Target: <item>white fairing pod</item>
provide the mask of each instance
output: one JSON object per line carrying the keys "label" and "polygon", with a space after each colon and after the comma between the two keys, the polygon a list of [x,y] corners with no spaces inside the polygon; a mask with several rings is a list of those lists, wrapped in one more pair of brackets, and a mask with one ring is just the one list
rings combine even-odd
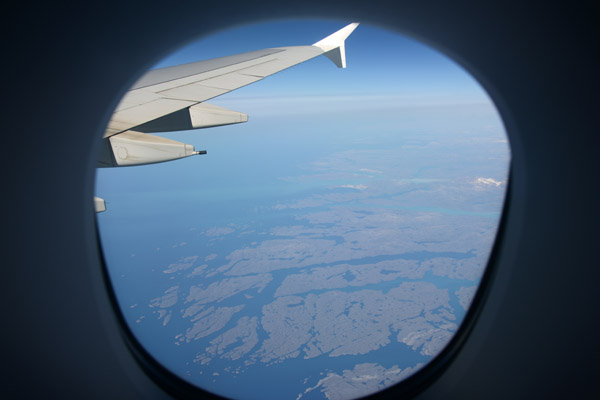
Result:
{"label": "white fairing pod", "polygon": [[111,137],[107,139],[110,143],[110,147],[112,150],[112,162],[110,166],[127,166],[158,163],[186,157],[193,155],[206,153],[196,151],[192,145],[156,136],[133,131],[127,131]]}
{"label": "white fairing pod", "polygon": [[193,128],[197,129],[241,123],[248,121],[248,115],[243,113],[216,106],[206,103],[200,103],[189,108],[190,116]]}
{"label": "white fairing pod", "polygon": [[170,114],[135,127],[136,131],[147,133],[164,132],[199,129],[248,122],[248,115],[246,114],[213,105],[206,103],[200,103],[195,105]]}

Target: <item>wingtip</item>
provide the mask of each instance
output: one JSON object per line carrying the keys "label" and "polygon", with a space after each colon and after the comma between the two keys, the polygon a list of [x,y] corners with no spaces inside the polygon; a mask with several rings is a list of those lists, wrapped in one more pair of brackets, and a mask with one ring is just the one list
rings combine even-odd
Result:
{"label": "wingtip", "polygon": [[347,37],[353,32],[360,23],[354,22],[349,24],[337,31],[317,42],[312,45],[322,48],[325,52],[331,50],[342,45]]}
{"label": "wingtip", "polygon": [[357,22],[353,22],[323,39],[312,45],[319,48],[320,48],[328,58],[338,66],[338,68],[346,68],[345,45],[345,40],[356,28],[360,24]]}

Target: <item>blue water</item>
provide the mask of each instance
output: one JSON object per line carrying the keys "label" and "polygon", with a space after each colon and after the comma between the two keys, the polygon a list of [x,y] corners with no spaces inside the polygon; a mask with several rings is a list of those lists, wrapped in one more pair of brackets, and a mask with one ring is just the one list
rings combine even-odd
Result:
{"label": "blue water", "polygon": [[[443,191],[435,191],[447,175],[470,176],[492,173],[501,162],[477,159],[478,147],[463,141],[451,147],[460,156],[449,161],[444,158],[444,146],[427,146],[431,143],[452,143],[447,134],[414,133],[401,135],[398,129],[389,128],[386,134],[360,133],[346,121],[342,131],[332,136],[309,130],[300,121],[285,132],[269,130],[267,125],[254,124],[254,135],[241,134],[241,130],[220,130],[218,135],[202,136],[204,143],[195,146],[210,150],[207,158],[192,158],[165,164],[103,171],[97,194],[106,199],[108,211],[98,215],[98,225],[111,279],[123,314],[142,345],[167,367],[192,383],[215,392],[237,398],[275,399],[293,398],[313,386],[329,372],[340,373],[361,363],[377,363],[388,369],[395,365],[403,369],[431,359],[396,341],[392,331],[389,344],[363,355],[330,357],[326,354],[306,360],[300,355],[275,364],[244,363],[269,335],[258,325],[259,344],[247,355],[236,361],[213,358],[208,366],[192,362],[216,336],[235,326],[242,316],[262,316],[262,307],[272,302],[277,289],[287,275],[300,272],[296,267],[270,272],[273,279],[260,295],[257,289],[251,289],[207,306],[223,307],[245,305],[222,329],[199,340],[177,345],[175,337],[191,326],[190,319],[181,317],[190,287],[196,285],[205,287],[224,278],[222,274],[206,278],[206,273],[228,263],[227,256],[233,251],[270,239],[287,237],[270,235],[270,228],[298,225],[310,226],[304,217],[307,213],[332,211],[340,207],[351,208],[353,213],[372,214],[384,209],[386,213],[411,217],[421,213],[434,213],[464,221],[498,220],[500,210],[479,210],[475,201],[463,203],[461,207],[444,206]],[[297,296],[316,295],[333,290],[349,292],[368,289],[386,292],[406,282],[427,281],[448,292],[455,323],[459,324],[465,314],[455,293],[460,287],[477,285],[477,281],[450,279],[427,272],[423,278],[414,280],[403,278],[368,285],[306,291]],[[366,179],[379,180],[384,178],[409,182],[392,193],[339,200],[329,205],[316,205],[301,209],[273,209],[277,205],[293,204],[299,200],[332,194],[360,193],[352,189],[331,189],[335,186],[362,184]],[[466,252],[448,251],[416,251],[315,264],[301,268],[307,270],[342,264],[361,265],[394,260],[415,260],[419,262],[434,258],[469,259],[490,250],[478,248]],[[166,327],[149,303],[173,286],[179,286],[179,302],[166,310],[172,314]],[[397,149],[396,170],[381,175],[364,173],[363,168],[377,170],[380,166],[372,153],[359,153],[364,149],[388,151]],[[167,266],[189,256],[200,256],[190,269],[170,274],[163,273]],[[428,189],[434,194],[430,201],[395,201],[415,191]],[[342,165],[315,166],[315,162],[349,150],[357,151],[342,159]],[[202,276],[187,277],[210,254],[216,254]],[[202,233],[212,227],[231,227],[232,234],[212,237]],[[345,238],[333,233],[322,238],[340,244]],[[323,398],[323,394],[315,389],[304,398]],[[436,241],[425,238],[413,243],[435,245]],[[403,145],[418,146],[412,153],[402,150]],[[319,229],[333,228],[333,224],[319,224]],[[190,142],[189,138],[171,136],[176,140]],[[334,173],[322,176],[329,167]],[[248,300],[243,294],[255,296]]]}
{"label": "blue water", "polygon": [[[222,276],[183,278],[191,269],[178,274],[164,275],[161,270],[185,255],[217,253],[217,257],[209,262],[210,268],[216,268],[226,261],[223,257],[235,248],[240,248],[254,241],[264,240],[264,236],[254,233],[238,238],[234,233],[225,241],[218,241],[213,244],[190,240],[195,231],[181,230],[177,233],[163,230],[164,238],[169,238],[167,244],[185,241],[192,243],[188,248],[164,246],[157,252],[153,247],[161,242],[154,236],[154,243],[140,240],[138,248],[134,247],[119,255],[121,259],[116,261],[118,253],[110,252],[108,263],[115,266],[111,271],[123,311],[140,340],[159,360],[191,382],[211,391],[236,398],[265,398],[265,393],[255,392],[255,388],[269,386],[269,397],[274,399],[295,397],[309,387],[313,386],[328,372],[342,373],[344,369],[352,369],[356,363],[377,363],[387,368],[397,365],[401,368],[406,368],[431,359],[395,341],[393,331],[390,337],[391,343],[384,347],[364,355],[332,357],[325,355],[306,360],[301,356],[266,366],[259,362],[249,366],[244,365],[244,358],[234,361],[214,358],[207,367],[191,362],[197,352],[202,352],[213,338],[236,325],[238,319],[243,316],[261,316],[262,306],[271,302],[279,285],[287,275],[296,270],[280,270],[271,272],[273,280],[259,296],[254,289],[244,293],[256,296],[252,301],[244,298],[242,293],[223,300],[217,306],[233,306],[245,303],[245,308],[233,317],[223,329],[200,340],[178,346],[174,346],[174,337],[189,327],[189,320],[182,320],[179,313],[183,305],[172,307],[171,321],[164,328],[147,307],[149,299],[162,295],[166,289],[179,284],[186,288],[195,281],[201,282],[205,288],[212,282],[220,280]],[[458,259],[474,257],[474,252],[443,252],[419,251],[311,265],[310,268],[341,264],[362,265],[388,260],[415,260],[420,261],[440,257]],[[474,282],[443,278],[428,273],[423,280],[433,283],[439,288],[448,289],[457,324],[462,320],[464,313],[453,293],[462,286],[472,286]],[[377,284],[340,288],[335,290],[352,291],[370,289],[380,290],[384,293],[411,279],[398,279]],[[272,214],[253,228],[267,227],[274,223],[283,224],[297,223],[292,213]],[[307,398],[322,398],[322,392],[312,391]],[[267,333],[259,329],[259,337],[261,341],[267,337]],[[319,294],[332,289],[309,291],[313,294]],[[232,374],[224,370],[233,371],[239,368],[243,373]],[[135,322],[141,314],[146,318],[139,323]],[[103,234],[110,234],[110,230],[102,230]],[[137,234],[144,238],[142,229]],[[134,309],[128,307],[133,304],[138,304]],[[204,261],[199,261],[194,265],[200,265]],[[130,251],[137,254],[132,258]]]}

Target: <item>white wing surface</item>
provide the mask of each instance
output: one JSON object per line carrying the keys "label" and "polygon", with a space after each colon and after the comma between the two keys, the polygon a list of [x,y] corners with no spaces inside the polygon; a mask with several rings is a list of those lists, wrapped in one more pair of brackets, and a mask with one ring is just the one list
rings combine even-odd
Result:
{"label": "white wing surface", "polygon": [[344,41],[359,23],[353,23],[311,46],[301,46],[266,49],[160,69],[150,71],[139,80],[120,102],[109,123],[104,136],[106,138],[130,130],[149,132],[201,128],[229,123],[245,122],[247,118],[244,114],[233,112],[229,113],[221,108],[217,109],[213,106],[206,111],[210,116],[217,115],[202,122],[199,115],[205,111],[205,107],[200,107],[186,114],[196,113],[196,118],[190,116],[188,125],[183,124],[185,117],[178,121],[155,121],[182,110],[188,110],[205,101],[258,81],[268,76],[323,54],[327,56],[340,67],[345,68]]}
{"label": "white wing surface", "polygon": [[[123,98],[114,112],[105,132],[98,162],[98,167],[119,167],[163,162],[198,154],[205,154],[207,151],[195,151],[193,146],[148,133],[197,129],[245,122],[249,119],[246,114],[209,104],[205,101],[258,81],[268,76],[323,54],[341,68],[346,68],[345,51],[345,40],[359,24],[352,23],[311,46],[282,47],[260,50],[224,57],[153,70],[144,75]],[[95,212],[106,211],[106,205],[102,198],[94,197]]]}

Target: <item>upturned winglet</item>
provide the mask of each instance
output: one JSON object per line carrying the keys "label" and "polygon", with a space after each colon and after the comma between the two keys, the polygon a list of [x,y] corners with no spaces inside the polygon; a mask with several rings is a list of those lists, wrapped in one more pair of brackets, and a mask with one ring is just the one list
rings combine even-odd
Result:
{"label": "upturned winglet", "polygon": [[312,45],[318,47],[324,51],[324,55],[328,57],[332,61],[340,68],[346,68],[345,45],[345,39],[355,30],[359,23],[352,23],[321,40]]}

